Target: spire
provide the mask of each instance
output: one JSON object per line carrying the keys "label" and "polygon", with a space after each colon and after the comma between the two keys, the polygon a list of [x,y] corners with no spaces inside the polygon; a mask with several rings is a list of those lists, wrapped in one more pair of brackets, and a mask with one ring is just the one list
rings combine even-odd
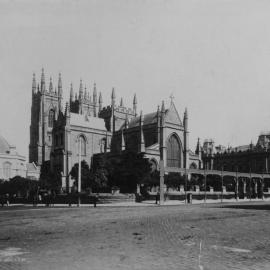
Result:
{"label": "spire", "polygon": [[187,106],[185,109],[184,115],[187,119],[188,117],[188,113]]}
{"label": "spire", "polygon": [[173,94],[170,95],[171,103],[172,104],[173,104],[173,100],[174,98]]}
{"label": "spire", "polygon": [[165,121],[165,106],[164,101],[163,99],[161,107],[161,111],[160,126],[163,127],[164,127]]}
{"label": "spire", "polygon": [[111,101],[111,103],[114,107],[115,103],[116,94],[115,96],[115,90],[116,89],[112,88]]}
{"label": "spire", "polygon": [[136,93],[134,94],[133,103],[133,111],[136,117],[137,113],[137,100]]}
{"label": "spire", "polygon": [[65,113],[66,116],[70,116],[70,107],[69,102],[66,102]]}
{"label": "spire", "polygon": [[75,95],[75,100],[78,100],[78,96],[76,92]]}
{"label": "spire", "polygon": [[96,104],[97,104],[97,94],[96,83],[94,83],[93,94],[93,103]]}
{"label": "spire", "polygon": [[123,98],[121,96],[120,105],[121,107],[125,106],[123,104]]}
{"label": "spire", "polygon": [[62,97],[62,92],[63,94],[62,88],[62,84],[61,73],[59,73],[58,82],[58,96],[61,97]]}
{"label": "spire", "polygon": [[73,89],[73,85],[71,82],[70,87],[70,100],[72,103],[74,95]]}
{"label": "spire", "polygon": [[85,84],[84,98],[86,101],[87,97],[87,89]]}
{"label": "spire", "polygon": [[165,106],[164,101],[163,99],[161,109],[161,113],[163,113],[164,115],[165,111]]}
{"label": "spire", "polygon": [[35,73],[33,73],[32,87],[32,92],[35,93],[36,93],[37,88],[36,84]]}
{"label": "spire", "polygon": [[158,104],[157,109],[157,138],[159,144],[160,142],[160,107]]}
{"label": "spire", "polygon": [[102,109],[102,103],[103,103],[101,91],[99,94],[99,113]]}
{"label": "spire", "polygon": [[49,91],[51,93],[53,93],[53,89],[52,78],[50,77]]}
{"label": "spire", "polygon": [[197,144],[195,152],[197,155],[201,152],[201,149],[200,138],[198,138],[197,143]]}
{"label": "spire", "polygon": [[127,129],[129,124],[128,115],[126,112],[125,125],[125,129]]}
{"label": "spire", "polygon": [[44,68],[42,68],[41,81],[41,92],[45,92],[45,87],[46,89],[45,84],[45,79]]}
{"label": "spire", "polygon": [[184,117],[184,122],[183,120],[185,130],[188,130],[188,112],[187,108],[185,108]]}
{"label": "spire", "polygon": [[141,110],[140,115],[140,147],[139,152],[145,152],[145,144],[144,140],[143,127],[143,113]]}
{"label": "spire", "polygon": [[82,99],[83,95],[83,89],[82,78],[80,81],[79,94],[79,99]]}
{"label": "spire", "polygon": [[126,148],[125,142],[123,128],[121,131],[121,151],[124,151]]}

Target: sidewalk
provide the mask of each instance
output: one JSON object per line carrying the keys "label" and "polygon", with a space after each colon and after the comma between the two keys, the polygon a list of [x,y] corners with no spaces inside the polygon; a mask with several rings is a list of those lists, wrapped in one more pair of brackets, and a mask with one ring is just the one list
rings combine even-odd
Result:
{"label": "sidewalk", "polygon": [[[190,205],[195,204],[193,205],[206,204],[211,204],[232,203],[236,203],[257,202],[266,202],[270,201],[270,198],[267,198],[263,200],[261,199],[251,199],[253,200],[245,199],[238,200],[232,199],[223,199],[223,201],[219,200],[215,200],[207,199],[206,201],[202,200],[192,200],[192,203],[187,204],[185,201],[173,200],[166,200],[161,206],[167,206],[186,205]],[[113,203],[97,204],[97,208],[102,207],[145,207],[149,206],[151,207],[156,206],[160,206],[160,204],[156,204],[154,200],[147,200],[149,201],[137,202],[133,201],[117,202]],[[75,208],[79,207],[75,204],[71,204],[73,205],[71,207],[67,204],[56,204],[52,206],[49,207],[44,204],[39,204],[35,207],[31,204],[10,204],[9,208],[10,207],[15,206],[29,207],[34,208],[44,207],[49,208],[57,208],[61,207],[65,208]],[[80,207],[94,207],[93,204],[81,204]],[[4,206],[5,209],[8,206]]]}

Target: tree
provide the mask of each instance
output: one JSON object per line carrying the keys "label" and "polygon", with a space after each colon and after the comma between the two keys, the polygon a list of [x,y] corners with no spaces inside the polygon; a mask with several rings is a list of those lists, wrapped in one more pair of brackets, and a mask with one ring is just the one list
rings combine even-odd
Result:
{"label": "tree", "polygon": [[[82,190],[86,190],[86,189],[91,187],[91,178],[93,177],[91,174],[89,166],[85,160],[81,161],[81,186]],[[75,179],[74,185],[77,186],[78,186],[78,177],[79,165],[77,162],[72,168],[70,172],[71,177],[74,179]]]}
{"label": "tree", "polygon": [[172,188],[179,188],[180,185],[185,185],[185,176],[183,176],[178,173],[170,173],[167,175],[165,175],[165,180],[164,182],[169,189],[169,187]]}
{"label": "tree", "polygon": [[49,190],[54,190],[58,191],[60,190],[62,185],[62,182],[61,177],[62,179],[61,173],[60,171],[56,172],[52,172],[50,168],[50,162],[48,161],[46,161],[42,164],[41,169],[39,184],[41,188]]}
{"label": "tree", "polygon": [[99,168],[94,172],[96,173],[91,172],[91,178],[90,176],[91,182],[91,187],[96,191],[108,188],[108,171],[104,168]]}
{"label": "tree", "polygon": [[130,151],[126,151],[116,156],[112,156],[108,158],[105,166],[108,171],[109,184],[111,187],[115,186],[120,187],[122,192],[135,192],[137,184],[141,184],[149,182],[151,169],[151,166],[147,158],[145,158],[143,153],[138,153]]}
{"label": "tree", "polygon": [[1,192],[0,193],[3,194],[9,193],[10,194],[16,194],[24,197],[28,197],[31,192],[37,192],[38,188],[38,181],[34,180],[31,180],[20,176],[16,176],[7,181],[1,181],[0,184],[0,188]]}

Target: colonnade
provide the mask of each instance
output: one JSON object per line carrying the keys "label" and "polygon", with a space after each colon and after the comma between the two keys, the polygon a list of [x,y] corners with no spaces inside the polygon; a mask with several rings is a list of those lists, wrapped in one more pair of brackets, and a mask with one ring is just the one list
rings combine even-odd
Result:
{"label": "colonnade", "polygon": [[[237,172],[210,170],[191,169],[179,168],[165,167],[161,166],[160,171],[161,182],[160,180],[161,188],[161,193],[162,193],[164,182],[164,174],[171,172],[180,173],[186,176],[186,181],[188,175],[194,174],[203,176],[204,180],[205,198],[206,199],[207,176],[212,176],[216,176],[215,175],[220,177],[221,185],[221,200],[225,192],[223,188],[227,181],[225,177],[230,177],[234,185],[233,189],[235,193],[236,200],[248,198],[248,199],[252,199],[259,198],[264,199],[264,195],[265,181],[270,180],[270,174],[245,173]],[[185,188],[185,192],[187,191]]]}

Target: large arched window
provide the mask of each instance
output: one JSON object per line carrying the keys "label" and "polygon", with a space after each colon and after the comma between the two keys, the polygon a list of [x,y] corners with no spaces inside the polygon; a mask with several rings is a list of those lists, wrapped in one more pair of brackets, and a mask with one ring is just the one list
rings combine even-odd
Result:
{"label": "large arched window", "polygon": [[170,167],[180,167],[181,165],[181,149],[180,144],[176,136],[177,135],[172,135],[169,139],[167,143],[167,166]]}
{"label": "large arched window", "polygon": [[54,110],[51,109],[49,112],[48,121],[48,125],[49,127],[53,127],[54,120],[55,114],[54,115]]}
{"label": "large arched window", "polygon": [[9,162],[5,162],[3,165],[3,174],[5,180],[6,178],[6,180],[11,178],[11,163]]}
{"label": "large arched window", "polygon": [[86,141],[84,136],[80,135],[79,140],[80,145],[81,143],[81,155],[85,156],[86,154]]}

